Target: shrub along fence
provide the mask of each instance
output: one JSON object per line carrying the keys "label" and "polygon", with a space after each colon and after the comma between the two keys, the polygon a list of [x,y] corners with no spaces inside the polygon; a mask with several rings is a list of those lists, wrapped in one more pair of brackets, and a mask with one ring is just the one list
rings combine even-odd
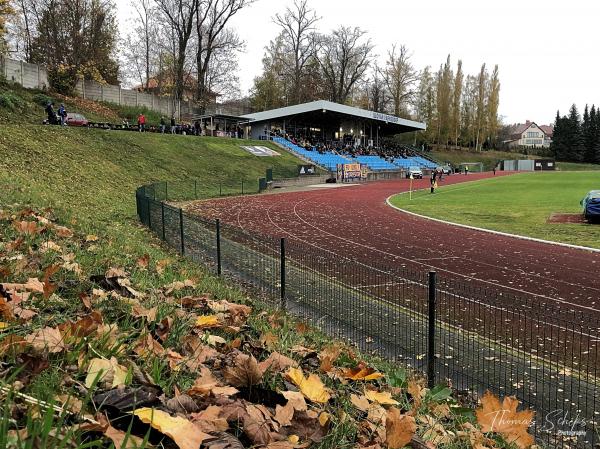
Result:
{"label": "shrub along fence", "polygon": [[184,255],[207,266],[215,274],[235,279],[270,303],[304,319],[333,337],[347,339],[363,350],[423,372],[431,386],[437,383],[449,383],[465,401],[474,401],[487,389],[502,396],[515,395],[524,405],[537,411],[533,430],[537,439],[549,447],[566,448],[591,448],[600,442],[596,429],[599,402],[597,374],[599,331],[570,312],[549,307],[538,307],[524,299],[491,292],[439,276],[434,272],[415,272],[402,267],[370,266],[336,253],[309,247],[299,240],[256,234],[226,223],[189,214],[168,202],[226,195],[259,192],[259,183],[230,182],[212,186],[204,185],[199,181],[152,184],[138,188],[136,193],[137,211],[140,220],[164,241]]}

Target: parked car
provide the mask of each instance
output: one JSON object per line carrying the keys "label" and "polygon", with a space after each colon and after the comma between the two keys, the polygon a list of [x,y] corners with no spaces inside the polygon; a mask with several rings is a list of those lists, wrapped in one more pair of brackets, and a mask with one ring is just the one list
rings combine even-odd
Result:
{"label": "parked car", "polygon": [[581,204],[583,208],[583,212],[585,219],[591,222],[595,221],[600,219],[600,190],[592,190],[581,200]]}
{"label": "parked car", "polygon": [[409,166],[406,176],[407,178],[411,178],[411,174],[413,179],[422,179],[423,177],[423,173],[420,167],[415,166],[411,166],[410,168]]}
{"label": "parked car", "polygon": [[89,121],[81,114],[77,113],[68,113],[66,121],[67,125],[71,126],[82,127],[86,127],[89,125]]}
{"label": "parked car", "polygon": [[440,166],[436,168],[436,170],[441,171],[443,175],[448,175],[452,174],[452,169],[450,165],[443,165],[445,166]]}

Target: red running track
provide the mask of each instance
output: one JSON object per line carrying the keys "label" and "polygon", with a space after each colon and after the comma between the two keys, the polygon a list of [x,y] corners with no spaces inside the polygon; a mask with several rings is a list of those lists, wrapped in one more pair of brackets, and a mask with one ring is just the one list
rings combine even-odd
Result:
{"label": "red running track", "polygon": [[[189,210],[208,218],[217,218],[253,232],[297,240],[308,246],[326,250],[355,259],[369,265],[399,266],[422,272],[434,269],[443,277],[506,295],[512,295],[565,311],[572,311],[575,315],[588,318],[600,310],[600,253],[502,236],[463,228],[416,217],[391,208],[385,201],[390,195],[409,190],[409,180],[375,182],[361,185],[297,192],[218,199],[195,203]],[[445,178],[442,185],[458,183],[490,177],[491,173],[484,174],[456,175]],[[427,188],[429,183],[427,179],[415,181],[414,188]]]}

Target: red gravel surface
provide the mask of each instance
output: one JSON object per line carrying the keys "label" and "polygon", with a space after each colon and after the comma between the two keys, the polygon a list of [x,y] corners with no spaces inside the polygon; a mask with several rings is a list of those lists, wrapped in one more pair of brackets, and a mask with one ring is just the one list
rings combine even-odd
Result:
{"label": "red gravel surface", "polygon": [[[211,200],[194,203],[187,209],[208,218],[217,218],[252,232],[287,238],[304,244],[307,251],[325,250],[352,258],[367,265],[404,267],[416,271],[436,270],[441,278],[490,291],[493,295],[479,299],[497,300],[513,296],[537,304],[540,310],[556,310],[582,317],[598,324],[596,312],[600,311],[600,253],[496,235],[423,219],[399,211],[388,206],[385,201],[390,195],[409,190],[409,180],[394,180],[327,189]],[[493,176],[485,174],[453,175],[445,178],[440,186],[471,181]],[[427,188],[429,180],[414,180],[414,188]]]}

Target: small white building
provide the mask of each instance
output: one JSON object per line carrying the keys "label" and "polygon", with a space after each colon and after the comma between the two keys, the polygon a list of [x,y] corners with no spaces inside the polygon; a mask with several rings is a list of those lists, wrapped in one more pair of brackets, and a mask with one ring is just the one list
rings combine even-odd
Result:
{"label": "small white building", "polygon": [[552,141],[553,127],[548,125],[539,126],[534,122],[527,121],[523,124],[519,124],[514,126],[510,136],[510,139],[506,142],[510,148],[545,148],[549,147]]}

